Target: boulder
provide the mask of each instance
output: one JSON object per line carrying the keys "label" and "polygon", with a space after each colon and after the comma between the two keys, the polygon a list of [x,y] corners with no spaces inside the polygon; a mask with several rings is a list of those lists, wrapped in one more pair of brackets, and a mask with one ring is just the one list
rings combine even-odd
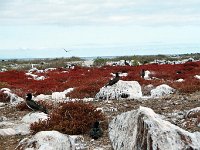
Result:
{"label": "boulder", "polygon": [[145,72],[144,79],[146,80],[150,80],[151,79],[150,76],[151,72],[147,70]]}
{"label": "boulder", "polygon": [[117,116],[110,122],[109,127],[109,137],[113,146],[114,150],[159,150],[157,149],[164,150],[173,150],[200,149],[200,144],[199,140],[200,138],[200,132],[196,132],[192,133],[186,131],[179,127],[174,125],[169,122],[162,119],[159,115],[154,113],[152,109],[144,107],[140,107],[139,109],[130,111],[125,113],[123,113]]}
{"label": "boulder", "polygon": [[198,107],[188,110],[185,117],[188,118],[196,118],[200,117],[200,107]]}
{"label": "boulder", "polygon": [[156,98],[158,98],[164,96],[169,95],[173,93],[174,93],[175,89],[174,89],[171,87],[165,84],[163,84],[156,87],[156,88],[151,90],[151,97]]}
{"label": "boulder", "polygon": [[23,100],[24,102],[24,99],[20,97],[13,93],[12,92],[10,89],[6,88],[2,88],[1,90],[0,88],[0,92],[2,92],[7,95],[7,96],[10,100],[10,104],[15,106],[16,105],[22,102]]}
{"label": "boulder", "polygon": [[21,135],[25,135],[30,134],[30,127],[31,123],[38,122],[39,120],[43,121],[41,120],[46,120],[48,118],[46,113],[40,112],[36,112],[34,113],[30,113],[24,116],[21,120],[22,121],[14,122],[13,123],[8,120],[9,121],[4,121],[4,119],[1,123],[0,121],[0,127],[2,124],[3,128],[1,129],[0,130],[0,135],[3,136]]}
{"label": "boulder", "polygon": [[15,149],[18,150],[30,149],[45,150],[70,150],[72,149],[72,145],[69,136],[61,133],[57,131],[41,131],[36,134],[31,138],[30,139],[26,138],[21,141]]}
{"label": "boulder", "polygon": [[196,75],[194,76],[196,79],[200,79],[200,75]]}
{"label": "boulder", "polygon": [[42,121],[47,119],[48,118],[47,114],[46,114],[42,112],[36,112],[34,113],[30,113],[26,115],[22,118],[22,122],[30,124],[36,122],[38,122],[40,119]]}
{"label": "boulder", "polygon": [[107,86],[102,87],[98,93],[97,93],[95,97],[98,99],[104,99],[102,100],[111,99],[124,99],[122,98],[131,99],[135,99],[140,98],[142,97],[142,93],[140,84],[136,81],[125,81],[119,80],[117,83],[111,86]]}

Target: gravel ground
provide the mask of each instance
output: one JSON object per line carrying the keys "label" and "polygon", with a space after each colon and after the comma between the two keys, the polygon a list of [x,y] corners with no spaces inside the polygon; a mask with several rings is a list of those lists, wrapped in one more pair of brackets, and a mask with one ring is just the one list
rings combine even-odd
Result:
{"label": "gravel ground", "polygon": [[[192,94],[181,94],[177,93],[166,97],[155,99],[150,99],[146,100],[142,99],[138,100],[123,100],[101,101],[90,102],[97,106],[97,107],[102,108],[107,118],[108,122],[115,116],[122,113],[127,111],[139,108],[141,106],[152,108],[158,114],[162,115],[163,119],[167,120],[176,125],[188,131],[192,132],[199,131],[200,133],[200,128],[198,127],[190,120],[185,119],[184,116],[187,110],[189,110],[193,108],[200,107],[200,92],[196,92]],[[108,136],[108,130],[104,130],[104,136],[99,139],[94,141],[88,135],[83,135],[85,141],[82,143],[86,149],[92,150],[96,148],[107,150],[113,150]],[[26,137],[30,137],[30,135],[23,136],[21,135],[14,136],[0,137],[0,150],[14,150],[18,144],[20,140]],[[7,105],[0,109],[0,116],[4,116],[10,120],[15,121],[22,119],[20,118],[29,112],[27,111],[19,111],[14,108]],[[1,125],[0,128],[4,128]]]}

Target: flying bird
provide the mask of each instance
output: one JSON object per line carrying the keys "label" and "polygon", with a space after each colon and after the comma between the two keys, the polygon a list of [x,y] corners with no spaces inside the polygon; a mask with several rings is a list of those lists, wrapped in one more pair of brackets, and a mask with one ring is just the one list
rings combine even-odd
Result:
{"label": "flying bird", "polygon": [[100,128],[100,124],[99,121],[96,121],[93,125],[92,130],[91,128],[89,135],[90,133],[90,137],[96,140],[101,137],[102,137],[103,133],[103,131],[101,127]]}
{"label": "flying bird", "polygon": [[116,75],[115,78],[112,79],[104,86],[108,87],[106,86],[111,86],[118,82],[120,78],[119,73],[118,72],[114,74]]}
{"label": "flying bird", "polygon": [[48,112],[46,108],[32,100],[32,94],[30,93],[28,93],[26,97],[26,104],[31,110],[36,111],[41,111],[47,114],[48,114]]}
{"label": "flying bird", "polygon": [[64,52],[68,52],[67,53],[71,51],[72,50],[68,50],[64,49],[66,51]]}

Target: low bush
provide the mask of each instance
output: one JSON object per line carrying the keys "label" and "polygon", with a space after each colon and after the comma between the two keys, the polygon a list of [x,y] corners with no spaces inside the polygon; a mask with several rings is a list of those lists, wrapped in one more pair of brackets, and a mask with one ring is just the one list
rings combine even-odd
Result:
{"label": "low bush", "polygon": [[10,100],[9,96],[6,94],[2,92],[4,91],[0,91],[0,102],[5,102],[3,103],[7,102],[11,101]]}
{"label": "low bush", "polygon": [[84,134],[88,133],[91,128],[93,124],[96,120],[100,121],[104,121],[105,120],[105,116],[98,110],[97,112],[96,107],[95,107],[91,104],[86,104],[82,102],[69,102],[65,103],[61,103],[54,109],[52,111],[49,115],[48,119],[43,121],[36,122],[32,124],[31,124],[30,128],[33,134],[34,134],[40,131],[51,130],[56,130],[63,133],[72,135],[79,134]]}

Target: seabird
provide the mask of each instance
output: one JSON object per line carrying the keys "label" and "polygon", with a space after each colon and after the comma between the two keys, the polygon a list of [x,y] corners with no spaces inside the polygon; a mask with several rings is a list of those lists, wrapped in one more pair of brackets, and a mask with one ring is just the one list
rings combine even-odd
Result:
{"label": "seabird", "polygon": [[36,111],[41,111],[47,114],[48,114],[48,112],[46,108],[32,100],[32,94],[30,93],[28,93],[26,99],[26,104],[31,110]]}
{"label": "seabird", "polygon": [[71,51],[69,50],[63,49],[67,52]]}
{"label": "seabird", "polygon": [[130,66],[130,65],[125,59],[124,63],[126,66]]}
{"label": "seabird", "polygon": [[118,72],[114,74],[116,75],[115,78],[111,79],[106,85],[106,87],[109,86],[111,86],[119,81],[120,77]]}
{"label": "seabird", "polygon": [[89,135],[90,133],[90,137],[96,140],[97,139],[101,137],[102,137],[103,133],[103,131],[100,127],[99,125],[99,121],[96,121],[93,125],[92,130],[91,128]]}
{"label": "seabird", "polygon": [[141,77],[144,78],[145,74],[145,70],[143,68],[141,72]]}

